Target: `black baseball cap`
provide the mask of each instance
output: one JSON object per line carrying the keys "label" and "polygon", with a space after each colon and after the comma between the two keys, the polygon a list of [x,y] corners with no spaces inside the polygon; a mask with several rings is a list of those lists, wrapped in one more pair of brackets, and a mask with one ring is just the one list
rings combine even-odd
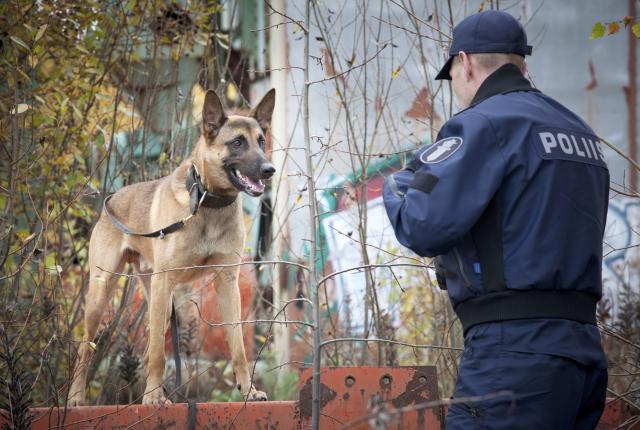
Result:
{"label": "black baseball cap", "polygon": [[436,80],[446,79],[451,81],[450,70],[453,59],[461,50],[467,53],[512,53],[524,56],[531,55],[532,47],[527,44],[527,38],[524,28],[513,16],[505,12],[496,10],[488,10],[471,15],[454,27],[452,41],[449,52],[449,58],[436,77]]}

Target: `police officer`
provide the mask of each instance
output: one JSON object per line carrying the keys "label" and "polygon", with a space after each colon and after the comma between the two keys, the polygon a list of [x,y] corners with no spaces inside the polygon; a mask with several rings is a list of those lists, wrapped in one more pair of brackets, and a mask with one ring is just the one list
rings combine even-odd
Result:
{"label": "police officer", "polygon": [[437,142],[419,149],[406,168],[385,179],[384,200],[387,213],[399,242],[422,256],[438,256],[436,267],[463,328],[465,341],[454,398],[446,419],[446,429],[594,429],[603,410],[607,381],[606,363],[595,318],[596,305],[601,296],[602,242],[607,212],[609,175],[598,137],[583,120],[556,101],[532,87],[524,75],[526,71],[524,56],[532,53],[523,28],[510,14],[492,10],[471,15],[454,28],[449,59],[435,79],[450,79],[461,110],[441,128]]}

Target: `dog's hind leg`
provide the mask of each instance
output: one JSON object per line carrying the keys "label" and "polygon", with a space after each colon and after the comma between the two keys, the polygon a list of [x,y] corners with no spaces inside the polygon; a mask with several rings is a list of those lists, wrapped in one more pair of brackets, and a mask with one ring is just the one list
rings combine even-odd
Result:
{"label": "dog's hind leg", "polygon": [[[95,336],[101,321],[104,312],[113,296],[116,289],[118,276],[110,272],[121,272],[125,263],[122,253],[119,249],[110,246],[99,240],[91,240],[90,245],[89,256],[90,274],[89,287],[85,297],[84,328],[84,335],[78,351],[78,355],[73,374],[71,387],[69,391],[69,405],[74,406],[85,404],[85,395],[88,367],[94,352],[94,346]],[[100,235],[95,232],[92,238]],[[96,230],[100,227],[96,225]]]}
{"label": "dog's hind leg", "polygon": [[170,274],[164,273],[151,276],[150,292],[148,301],[149,305],[149,335],[145,358],[146,386],[142,404],[156,404],[171,403],[165,396],[163,387],[165,364],[165,335],[169,322],[171,311],[171,306],[173,282]]}
{"label": "dog's hind leg", "polygon": [[[244,346],[242,328],[241,324],[234,325],[225,325],[226,335],[230,350],[233,370],[235,375],[238,388],[246,399],[250,401],[266,401],[267,397],[266,393],[256,390],[253,384],[246,357]],[[233,267],[224,269],[219,271],[214,283],[216,289],[218,306],[223,322],[227,323],[241,320],[241,298],[238,283],[239,267]],[[232,263],[237,263],[234,258],[234,261],[216,261],[216,264]]]}

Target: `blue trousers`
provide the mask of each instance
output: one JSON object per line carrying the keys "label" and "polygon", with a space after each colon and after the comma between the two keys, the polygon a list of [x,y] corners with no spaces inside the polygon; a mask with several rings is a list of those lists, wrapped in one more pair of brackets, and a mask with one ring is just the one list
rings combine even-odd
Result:
{"label": "blue trousers", "polygon": [[458,378],[453,399],[460,399],[461,403],[454,403],[449,408],[445,426],[447,430],[500,429],[559,429],[593,430],[597,424],[604,408],[608,373],[604,369],[586,366],[566,357],[540,353],[511,351],[498,339],[482,337],[478,339],[465,339],[465,350],[462,356]]}

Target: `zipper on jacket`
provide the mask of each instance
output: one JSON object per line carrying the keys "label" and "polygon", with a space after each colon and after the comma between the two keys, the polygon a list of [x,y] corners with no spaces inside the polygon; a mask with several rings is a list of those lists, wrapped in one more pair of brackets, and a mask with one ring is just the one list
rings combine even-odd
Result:
{"label": "zipper on jacket", "polygon": [[457,248],[453,248],[453,252],[455,256],[461,276],[466,287],[469,287],[471,284],[466,274],[461,256],[460,255]]}

